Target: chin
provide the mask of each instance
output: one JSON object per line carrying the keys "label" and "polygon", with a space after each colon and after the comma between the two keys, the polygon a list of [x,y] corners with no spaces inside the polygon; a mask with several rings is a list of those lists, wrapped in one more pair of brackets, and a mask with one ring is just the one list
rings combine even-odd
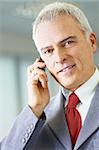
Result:
{"label": "chin", "polygon": [[78,82],[72,78],[73,79],[66,79],[68,78],[61,80],[58,82],[65,88],[71,90],[71,89],[75,89],[76,85],[74,84]]}

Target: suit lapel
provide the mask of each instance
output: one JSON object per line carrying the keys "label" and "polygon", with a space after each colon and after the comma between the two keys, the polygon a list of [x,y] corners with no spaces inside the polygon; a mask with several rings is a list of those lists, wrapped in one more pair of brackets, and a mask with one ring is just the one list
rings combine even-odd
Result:
{"label": "suit lapel", "polygon": [[66,150],[69,149],[67,150],[72,150],[71,140],[70,137],[68,129],[65,118],[64,109],[63,110],[64,106],[64,102],[63,104],[64,98],[63,96],[60,91],[59,93],[53,100],[52,98],[52,103],[48,106],[51,106],[45,110],[46,112],[47,117],[48,119],[47,123],[49,127],[49,129],[50,127],[52,131],[61,144],[65,147]]}
{"label": "suit lapel", "polygon": [[78,137],[78,139],[74,148],[74,150],[76,150],[90,137],[95,130],[97,130],[97,129],[99,126],[99,83],[97,87],[96,86],[96,91],[92,101],[91,105],[89,109],[89,111],[86,118],[83,126]]}

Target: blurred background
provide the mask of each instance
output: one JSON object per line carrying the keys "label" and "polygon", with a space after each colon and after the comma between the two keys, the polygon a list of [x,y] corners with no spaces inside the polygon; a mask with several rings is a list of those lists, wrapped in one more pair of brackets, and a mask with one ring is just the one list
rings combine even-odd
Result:
{"label": "blurred background", "polygon": [[[35,58],[39,56],[37,52],[33,41],[32,40],[32,23],[34,20],[38,12],[47,4],[48,4],[55,1],[53,0],[0,0],[0,139],[4,137],[7,133],[12,123],[25,105],[27,105],[27,89],[26,84],[27,78],[26,69],[27,71],[27,66],[34,62]],[[70,2],[77,5],[79,7],[83,10],[88,18],[91,25],[93,29],[97,36],[97,52],[94,57],[96,65],[97,64],[99,64],[99,10],[99,1],[97,0],[64,0],[64,2]],[[49,84],[51,96],[55,95],[58,89],[58,87],[57,83],[53,80],[51,76],[49,74]],[[63,0],[58,0],[61,1]]]}

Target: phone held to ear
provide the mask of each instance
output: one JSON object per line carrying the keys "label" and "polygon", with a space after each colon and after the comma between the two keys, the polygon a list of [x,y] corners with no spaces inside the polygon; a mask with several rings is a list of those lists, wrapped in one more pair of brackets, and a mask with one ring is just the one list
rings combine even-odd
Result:
{"label": "phone held to ear", "polygon": [[[39,62],[44,62],[41,57],[40,58]],[[41,69],[45,71],[46,71],[46,67],[42,68],[39,69]]]}

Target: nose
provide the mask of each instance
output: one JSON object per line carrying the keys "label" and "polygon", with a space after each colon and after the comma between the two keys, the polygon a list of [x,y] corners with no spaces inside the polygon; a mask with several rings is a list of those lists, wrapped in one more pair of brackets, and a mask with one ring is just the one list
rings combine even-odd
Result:
{"label": "nose", "polygon": [[64,60],[65,62],[67,58],[66,51],[64,48],[58,46],[54,46],[54,59],[56,64],[57,64],[61,63],[60,64],[64,63]]}

